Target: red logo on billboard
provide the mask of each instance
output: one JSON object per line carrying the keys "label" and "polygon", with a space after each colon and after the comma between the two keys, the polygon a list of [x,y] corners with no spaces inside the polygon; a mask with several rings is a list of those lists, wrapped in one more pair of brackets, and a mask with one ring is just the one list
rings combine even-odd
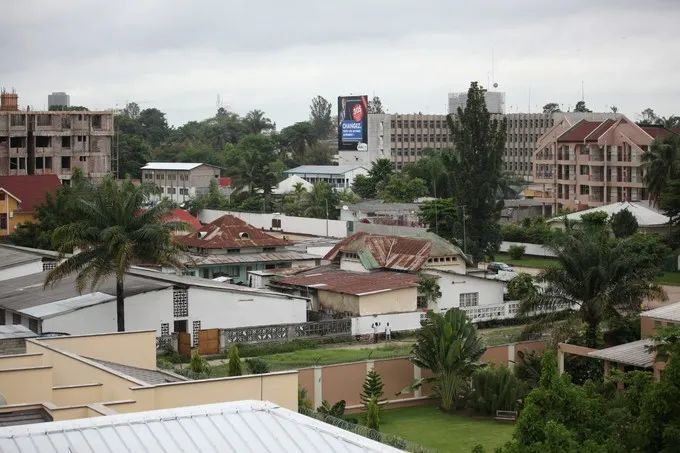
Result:
{"label": "red logo on billboard", "polygon": [[358,103],[353,106],[352,111],[352,116],[354,120],[355,121],[360,123],[363,118],[364,114],[364,110],[362,105]]}

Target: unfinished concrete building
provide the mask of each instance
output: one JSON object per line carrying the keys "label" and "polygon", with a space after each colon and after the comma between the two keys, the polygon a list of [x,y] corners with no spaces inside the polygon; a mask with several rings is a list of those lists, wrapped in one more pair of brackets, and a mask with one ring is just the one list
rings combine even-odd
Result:
{"label": "unfinished concrete building", "polygon": [[17,94],[3,91],[0,95],[0,176],[13,175],[56,174],[62,180],[70,180],[74,170],[79,167],[87,178],[101,178],[111,171],[111,153],[114,130],[113,112],[97,111],[43,111],[19,110]]}

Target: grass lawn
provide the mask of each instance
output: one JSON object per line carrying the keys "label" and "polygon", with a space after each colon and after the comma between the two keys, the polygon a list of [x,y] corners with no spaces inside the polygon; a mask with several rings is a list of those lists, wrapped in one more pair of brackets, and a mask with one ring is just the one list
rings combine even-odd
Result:
{"label": "grass lawn", "polygon": [[550,266],[554,266],[558,264],[557,260],[550,258],[535,257],[529,256],[525,256],[519,260],[515,260],[510,257],[507,253],[500,253],[495,256],[495,261],[500,262],[506,263],[514,266],[525,267],[537,268],[544,269]]}
{"label": "grass lawn", "polygon": [[664,272],[661,276],[657,277],[656,281],[660,284],[669,285],[680,286],[680,272]]}
{"label": "grass lawn", "polygon": [[474,418],[466,416],[445,414],[434,406],[421,406],[415,407],[380,411],[380,431],[392,433],[406,439],[417,443],[425,447],[435,449],[441,452],[470,453],[476,444],[481,444],[489,452],[511,440],[515,425],[511,423],[503,423],[492,420]]}
{"label": "grass lawn", "polygon": [[512,326],[482,329],[478,330],[479,335],[483,338],[487,346],[494,346],[509,343],[517,340],[525,325],[516,325]]}

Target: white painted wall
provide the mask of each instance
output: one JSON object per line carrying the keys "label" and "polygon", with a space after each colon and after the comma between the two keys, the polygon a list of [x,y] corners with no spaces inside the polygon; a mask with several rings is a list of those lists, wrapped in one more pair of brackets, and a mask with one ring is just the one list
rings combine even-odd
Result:
{"label": "white painted wall", "polygon": [[439,300],[434,303],[431,308],[436,312],[444,312],[451,308],[460,306],[460,294],[479,292],[479,306],[503,304],[504,283],[498,281],[479,278],[466,275],[461,275],[446,273],[428,269],[427,273],[439,276],[438,282],[442,296]]}
{"label": "white painted wall", "polygon": [[500,246],[500,252],[507,252],[512,245],[525,246],[525,255],[548,257],[555,257],[556,255],[553,251],[543,245],[537,244],[526,243],[514,242],[503,241]]}
{"label": "white painted wall", "polygon": [[281,227],[280,231],[319,236],[326,236],[326,228],[328,222],[328,236],[333,237],[342,238],[347,237],[347,223],[339,220],[331,220],[301,217],[287,216],[283,214],[265,213],[250,213],[230,211],[214,210],[205,209],[201,211],[197,217],[204,223],[209,223],[226,214],[230,214],[240,219],[257,228],[262,228],[268,232],[272,227],[272,219],[276,218],[281,220]]}
{"label": "white painted wall", "polygon": [[330,246],[308,246],[306,249],[306,253],[322,257],[325,257],[328,253],[333,247],[333,246],[328,245]]}
{"label": "white painted wall", "polygon": [[42,259],[37,256],[36,260],[31,262],[9,267],[4,269],[0,269],[0,281],[6,280],[23,276],[42,272]]}
{"label": "white painted wall", "polygon": [[110,332],[115,332],[117,329],[116,305],[115,300],[91,306],[53,317],[42,320],[42,332],[59,332],[74,335],[90,334]]}
{"label": "white painted wall", "polygon": [[372,324],[376,322],[380,323],[378,330],[378,334],[384,334],[386,325],[389,322],[392,332],[414,330],[420,328],[421,317],[426,312],[420,311],[412,312],[374,315],[357,317],[352,317],[352,335],[364,335],[373,333]]}

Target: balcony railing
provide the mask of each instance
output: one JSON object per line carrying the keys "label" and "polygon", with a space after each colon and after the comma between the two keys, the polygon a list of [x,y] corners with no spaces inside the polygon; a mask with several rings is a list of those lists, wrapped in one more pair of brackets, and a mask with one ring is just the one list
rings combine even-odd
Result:
{"label": "balcony railing", "polygon": [[494,305],[486,305],[467,307],[460,307],[465,312],[467,316],[473,323],[482,321],[506,319],[513,318],[516,316],[520,303],[516,301],[511,301],[506,303]]}

